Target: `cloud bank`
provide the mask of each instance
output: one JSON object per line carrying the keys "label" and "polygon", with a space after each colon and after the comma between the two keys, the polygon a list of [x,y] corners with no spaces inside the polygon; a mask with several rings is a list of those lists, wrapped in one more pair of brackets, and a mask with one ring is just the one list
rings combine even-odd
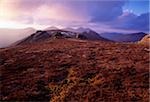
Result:
{"label": "cloud bank", "polygon": [[[144,12],[139,15],[138,15],[133,12],[129,11],[125,11],[122,6],[125,6],[128,1],[127,0],[117,1],[106,1],[78,0],[69,0],[71,1],[63,0],[12,0],[1,0],[0,3],[1,10],[0,16],[1,20],[6,21],[10,20],[11,21],[17,22],[28,25],[32,25],[55,26],[70,27],[83,26],[88,27],[92,27],[97,30],[100,31],[106,30],[127,31],[125,30],[132,31],[141,31],[148,32],[149,30],[149,12]],[[139,11],[141,7],[142,9],[142,4],[140,7],[138,4]],[[137,2],[139,1],[134,1]]]}

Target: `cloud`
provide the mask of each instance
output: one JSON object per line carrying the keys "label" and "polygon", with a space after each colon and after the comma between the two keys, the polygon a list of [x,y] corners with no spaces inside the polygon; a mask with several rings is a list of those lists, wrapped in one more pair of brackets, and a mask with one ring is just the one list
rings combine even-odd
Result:
{"label": "cloud", "polygon": [[109,22],[109,25],[114,25],[111,27],[115,28],[127,30],[135,30],[147,32],[149,31],[149,13],[144,13],[140,15],[137,15],[132,12],[127,11],[125,12],[120,16],[118,18],[111,22]]}
{"label": "cloud", "polygon": [[78,14],[77,14],[69,9],[69,8],[59,5],[52,6],[50,7],[47,5],[44,5],[40,6],[38,9],[37,7],[37,11],[34,12],[35,19],[47,19],[51,20],[66,21],[87,21],[88,19],[89,18],[84,15]]}
{"label": "cloud", "polygon": [[[11,19],[16,17],[18,15],[15,15],[19,12],[16,11],[14,6],[16,6],[16,3],[12,2],[13,1],[4,0],[0,0],[0,19]],[[12,6],[12,4],[13,4],[13,5]],[[13,11],[14,11],[14,12],[13,13]]]}
{"label": "cloud", "polygon": [[145,13],[141,14],[141,15],[136,17],[136,19],[134,19],[131,23],[135,24],[131,27],[134,29],[139,29],[147,31],[149,31],[149,17],[150,13]]}
{"label": "cloud", "polygon": [[[41,17],[46,17],[48,16],[53,18],[60,19],[61,18],[65,20],[68,19],[73,20],[78,17],[78,19],[79,17],[82,21],[84,16],[84,19],[89,19],[87,20],[95,22],[102,21],[106,21],[113,19],[118,16],[122,14],[122,6],[123,6],[125,2],[123,1],[83,1],[75,1],[55,0],[33,0],[35,1],[27,0],[11,0],[13,1],[7,0],[2,0],[5,5],[4,9],[8,8],[9,10],[14,12],[13,14],[15,14],[19,16],[31,16],[29,15],[35,16],[39,13]],[[9,4],[14,5],[12,10],[9,8]],[[44,14],[41,14],[42,13]]]}
{"label": "cloud", "polygon": [[99,1],[95,2],[92,2],[92,5],[89,5],[89,10],[88,10],[90,14],[91,18],[92,17],[91,21],[94,22],[106,22],[110,21],[114,19],[122,14],[122,6],[126,3],[123,1]]}
{"label": "cloud", "polygon": [[[54,22],[60,25],[68,26],[69,25],[75,26],[76,25],[83,24],[88,25],[88,23],[94,22],[95,23],[103,22],[107,22],[112,20],[121,15],[122,13],[122,6],[123,6],[125,2],[123,1],[83,1],[61,1],[57,0],[55,1],[45,1],[45,3],[37,8],[37,9],[34,14],[34,15],[36,18],[34,19],[35,21],[36,22],[44,24],[44,23],[46,24],[49,22]],[[48,24],[52,24],[54,23],[50,23]],[[60,23],[61,21],[61,25]],[[86,24],[85,23],[86,21]]]}
{"label": "cloud", "polygon": [[124,12],[122,7],[126,4],[127,0],[121,0],[117,1],[111,0],[107,1],[95,0],[94,1],[90,0],[0,0],[0,19],[4,21],[12,21],[21,23],[25,24],[36,25],[42,25],[47,26],[45,25],[54,26],[67,26],[71,27],[78,26],[84,26],[91,27],[91,22],[92,23],[97,26],[92,26],[92,27],[96,27],[97,30],[98,28],[99,27],[109,29],[130,30],[140,30],[147,31],[148,29],[148,13],[137,15],[132,12],[128,11]]}

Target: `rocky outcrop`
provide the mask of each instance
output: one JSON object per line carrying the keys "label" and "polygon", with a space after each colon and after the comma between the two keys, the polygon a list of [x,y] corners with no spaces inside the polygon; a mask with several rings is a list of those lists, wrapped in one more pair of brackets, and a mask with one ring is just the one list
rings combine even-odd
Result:
{"label": "rocky outcrop", "polygon": [[150,43],[150,34],[149,34],[145,36],[141,39],[142,40],[138,42],[141,44],[149,45]]}
{"label": "rocky outcrop", "polygon": [[87,38],[87,37],[81,34],[77,34],[76,37],[78,39],[86,40]]}

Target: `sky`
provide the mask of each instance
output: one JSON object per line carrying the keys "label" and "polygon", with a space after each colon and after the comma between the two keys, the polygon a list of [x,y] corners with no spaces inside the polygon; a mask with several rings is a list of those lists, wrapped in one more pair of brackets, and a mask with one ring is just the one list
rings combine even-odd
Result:
{"label": "sky", "polygon": [[149,32],[149,1],[147,0],[0,0],[0,28],[18,28],[33,27],[37,29],[43,29],[47,27],[54,26],[62,28],[65,27],[88,27],[93,29],[97,31],[98,32],[131,32]]}

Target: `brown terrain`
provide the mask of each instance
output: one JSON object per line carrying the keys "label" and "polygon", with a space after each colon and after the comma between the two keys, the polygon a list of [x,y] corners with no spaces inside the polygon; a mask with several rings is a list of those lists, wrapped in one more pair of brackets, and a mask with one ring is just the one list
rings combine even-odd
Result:
{"label": "brown terrain", "polygon": [[149,34],[145,36],[141,39],[142,40],[138,42],[141,44],[144,44],[149,45],[150,43],[150,34]]}
{"label": "brown terrain", "polygon": [[133,43],[135,44],[127,43],[119,43],[100,41],[93,41],[70,39],[53,39],[45,41],[34,43],[26,44],[0,49],[0,89],[1,87],[0,96],[0,101],[26,101],[67,102],[149,102],[149,51],[145,50],[149,46]]}

